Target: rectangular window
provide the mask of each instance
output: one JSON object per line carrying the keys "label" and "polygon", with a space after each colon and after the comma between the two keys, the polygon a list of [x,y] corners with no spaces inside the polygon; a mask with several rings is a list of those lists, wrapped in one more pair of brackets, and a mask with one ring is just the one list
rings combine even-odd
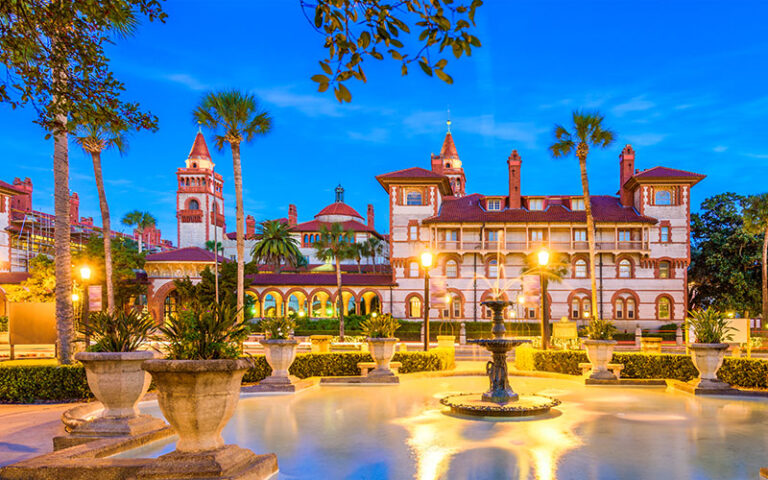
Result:
{"label": "rectangular window", "polygon": [[670,263],[666,261],[663,261],[659,263],[659,278],[664,279],[670,278]]}
{"label": "rectangular window", "polygon": [[528,202],[528,209],[533,211],[534,210],[543,210],[543,199],[529,199]]}
{"label": "rectangular window", "polygon": [[418,226],[416,225],[413,225],[409,226],[409,239],[412,240],[417,240],[418,238]]}
{"label": "rectangular window", "polygon": [[458,298],[454,298],[452,302],[453,314],[453,318],[459,318],[462,316],[461,309],[461,302]]}
{"label": "rectangular window", "polygon": [[577,229],[573,231],[573,240],[579,242],[586,242],[587,240],[587,230],[585,229]]}
{"label": "rectangular window", "polygon": [[445,238],[443,238],[447,241],[457,241],[458,239],[458,231],[456,230],[447,230],[445,231],[444,232]]}
{"label": "rectangular window", "polygon": [[616,301],[615,306],[615,318],[618,319],[623,319],[623,301],[620,299]]}
{"label": "rectangular window", "polygon": [[539,241],[543,241],[544,239],[544,230],[542,229],[533,229],[531,230],[530,231],[530,241],[534,242]]}
{"label": "rectangular window", "polygon": [[618,233],[618,241],[621,242],[627,242],[631,241],[631,231],[629,230],[619,230]]}
{"label": "rectangular window", "polygon": [[574,211],[581,211],[585,210],[585,202],[583,198],[578,197],[576,198],[572,198],[571,203],[571,209]]}
{"label": "rectangular window", "polygon": [[528,317],[530,319],[536,318],[536,308],[531,307],[527,309]]}
{"label": "rectangular window", "polygon": [[662,243],[666,243],[670,241],[670,228],[667,226],[664,226],[660,227],[660,240]]}
{"label": "rectangular window", "polygon": [[487,200],[487,210],[492,211],[490,210],[497,211],[501,210],[501,200],[499,199],[491,199]]}
{"label": "rectangular window", "polygon": [[487,240],[490,242],[497,242],[499,241],[501,237],[500,233],[502,232],[498,230],[490,230],[486,232]]}
{"label": "rectangular window", "polygon": [[411,191],[406,193],[406,205],[411,206],[417,206],[423,204],[422,196],[421,192],[417,191]]}

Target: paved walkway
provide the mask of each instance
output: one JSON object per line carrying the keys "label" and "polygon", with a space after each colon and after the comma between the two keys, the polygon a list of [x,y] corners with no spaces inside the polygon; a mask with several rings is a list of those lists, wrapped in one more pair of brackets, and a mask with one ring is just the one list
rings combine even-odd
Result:
{"label": "paved walkway", "polygon": [[52,437],[65,433],[60,417],[64,411],[76,405],[72,403],[64,404],[24,405],[0,405],[0,466],[12,463],[53,451]]}

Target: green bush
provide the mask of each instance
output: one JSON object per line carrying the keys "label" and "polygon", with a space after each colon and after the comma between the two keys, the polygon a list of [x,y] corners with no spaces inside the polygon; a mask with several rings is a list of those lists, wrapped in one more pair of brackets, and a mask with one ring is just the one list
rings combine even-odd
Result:
{"label": "green bush", "polygon": [[0,402],[9,403],[32,403],[38,401],[59,401],[80,400],[90,398],[92,395],[88,387],[84,367],[80,365],[57,366],[53,365],[46,365],[24,366],[16,365],[4,367],[0,365]]}
{"label": "green bush", "polygon": [[[698,373],[689,355],[673,354],[614,353],[611,363],[621,363],[625,365],[621,374],[622,378],[669,379],[688,381],[697,377]],[[540,351],[527,346],[517,347],[515,354],[515,366],[520,370],[537,370],[576,375],[582,374],[577,364],[589,362],[585,352],[580,350],[566,351]],[[732,385],[747,388],[768,388],[768,360],[726,357],[718,373],[718,378]]]}
{"label": "green bush", "polygon": [[0,316],[0,332],[7,332],[8,330],[8,323],[9,321],[8,316]]}

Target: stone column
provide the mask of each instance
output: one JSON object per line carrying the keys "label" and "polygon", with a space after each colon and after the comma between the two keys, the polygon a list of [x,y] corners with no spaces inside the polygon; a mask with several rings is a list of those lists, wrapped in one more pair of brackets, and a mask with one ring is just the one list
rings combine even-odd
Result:
{"label": "stone column", "polygon": [[641,328],[639,324],[636,325],[635,334],[635,346],[640,349],[641,344],[642,332]]}
{"label": "stone column", "polygon": [[465,345],[466,343],[466,327],[464,322],[461,322],[460,325],[459,340],[459,344],[461,345]]}

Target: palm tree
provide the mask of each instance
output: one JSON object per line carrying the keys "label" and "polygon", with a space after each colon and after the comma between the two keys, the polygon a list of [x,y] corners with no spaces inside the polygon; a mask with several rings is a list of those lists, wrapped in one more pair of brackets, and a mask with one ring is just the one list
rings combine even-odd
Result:
{"label": "palm tree", "polygon": [[761,268],[762,276],[762,320],[768,319],[768,193],[749,196],[745,199],[743,213],[745,230],[752,234],[757,235],[763,234],[763,240]]}
{"label": "palm tree", "polygon": [[546,350],[548,347],[549,339],[551,335],[548,314],[549,310],[548,301],[546,294],[549,282],[560,283],[567,274],[568,270],[568,265],[566,255],[556,254],[552,254],[545,266],[539,263],[538,252],[534,252],[525,257],[522,276],[529,275],[535,275],[539,276],[541,283],[541,321],[542,349]]}
{"label": "palm tree", "polygon": [[373,266],[373,272],[376,273],[376,258],[384,254],[384,243],[379,237],[372,236],[367,239],[366,243],[368,244],[368,255],[371,257]]}
{"label": "palm tree", "polygon": [[58,344],[58,357],[60,364],[72,364],[72,345],[74,313],[71,297],[72,293],[71,238],[71,230],[68,151],[67,116],[58,116],[60,130],[54,133],[54,154],[53,158],[55,214],[54,225],[55,275],[56,279],[55,296],[56,323]]}
{"label": "palm tree", "polygon": [[243,141],[250,142],[255,136],[269,133],[272,123],[270,115],[261,109],[255,96],[233,89],[225,91],[206,93],[193,113],[193,117],[196,122],[215,132],[216,146],[220,151],[227,142],[232,150],[234,179],[236,199],[236,236],[237,258],[237,305],[238,315],[243,319],[244,291],[244,220],[240,145]]}
{"label": "palm tree", "polygon": [[606,148],[614,141],[614,132],[602,126],[604,117],[598,112],[573,111],[572,116],[573,123],[571,132],[562,125],[556,125],[554,129],[555,142],[549,148],[554,158],[562,158],[574,152],[578,159],[580,168],[586,217],[588,246],[589,250],[591,293],[591,310],[593,319],[597,319],[598,312],[597,303],[597,292],[595,272],[595,236],[594,221],[589,190],[586,162],[590,147]]}
{"label": "palm tree", "polygon": [[107,297],[107,309],[109,313],[113,312],[115,307],[113,278],[111,243],[111,229],[109,208],[104,186],[101,162],[101,152],[108,148],[115,146],[122,155],[125,151],[126,146],[124,133],[126,129],[124,125],[108,127],[90,124],[81,128],[76,140],[86,152],[91,155],[98,194],[102,219],[102,229],[104,245],[105,271],[105,277]]}
{"label": "palm tree", "polygon": [[354,257],[354,234],[351,230],[345,231],[340,223],[334,223],[329,226],[323,224],[320,228],[319,238],[314,244],[316,251],[316,256],[320,259],[327,261],[334,260],[336,273],[337,285],[337,304],[339,315],[339,337],[342,342],[344,339],[344,317],[342,295],[342,278],[340,262]]}
{"label": "palm tree", "polygon": [[138,245],[138,250],[140,254],[142,252],[143,236],[145,229],[155,226],[157,221],[155,217],[148,212],[142,212],[138,210],[133,210],[133,211],[126,213],[122,220],[122,224],[129,226],[135,226],[139,236]]}
{"label": "palm tree", "polygon": [[289,264],[295,268],[300,265],[303,257],[299,249],[299,243],[291,234],[291,228],[288,224],[275,220],[270,220],[263,222],[260,226],[260,232],[261,238],[254,246],[252,250],[252,255],[253,261],[264,264],[268,264],[276,266],[279,273],[283,263]]}
{"label": "palm tree", "polygon": [[216,242],[212,240],[206,241],[205,248],[208,251],[212,252],[217,251],[217,253],[223,251],[223,247],[221,242]]}
{"label": "palm tree", "polygon": [[367,242],[356,242],[351,244],[352,253],[357,264],[358,273],[362,273],[361,264],[362,259],[370,257],[369,248]]}

